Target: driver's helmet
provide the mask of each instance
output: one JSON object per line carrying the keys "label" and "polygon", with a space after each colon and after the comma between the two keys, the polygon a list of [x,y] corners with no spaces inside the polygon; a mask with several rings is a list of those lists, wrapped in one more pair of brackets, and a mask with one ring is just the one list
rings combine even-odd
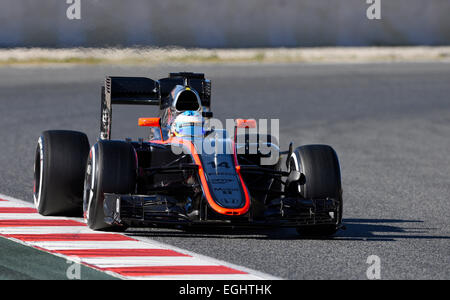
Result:
{"label": "driver's helmet", "polygon": [[173,122],[171,126],[171,131],[174,136],[181,137],[198,137],[203,136],[204,131],[203,128],[203,118],[200,112],[196,111],[185,111],[176,117]]}

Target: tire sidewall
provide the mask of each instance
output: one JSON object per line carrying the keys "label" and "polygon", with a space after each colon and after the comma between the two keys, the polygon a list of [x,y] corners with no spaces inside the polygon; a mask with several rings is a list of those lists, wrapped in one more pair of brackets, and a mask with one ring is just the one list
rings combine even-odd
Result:
{"label": "tire sidewall", "polygon": [[[303,168],[301,163],[301,159],[297,150],[297,148],[291,155],[290,159],[289,157],[290,163],[290,171],[295,170],[303,174],[304,174]],[[305,185],[298,184],[298,191],[303,197],[305,194]]]}
{"label": "tire sidewall", "polygon": [[[45,170],[45,163],[47,163],[47,158],[46,160],[45,155],[44,146],[46,150],[47,149],[44,145],[45,138],[41,135],[38,139],[38,143],[35,156],[34,175],[34,184],[33,197],[35,206],[38,212],[42,214],[44,210],[42,198],[42,195],[45,194],[46,190],[45,178],[46,178],[44,170]],[[39,172],[36,171],[37,161],[35,160],[39,160]],[[36,177],[37,174],[39,174],[39,178]]]}
{"label": "tire sidewall", "polygon": [[[105,163],[114,165],[115,161],[111,160],[111,156],[108,156],[108,151],[115,150],[113,146],[116,143],[123,143],[125,142],[109,141],[105,141],[101,140],[92,147],[87,164],[87,172],[90,164],[91,166],[91,175],[90,182],[87,182],[89,176],[85,175],[85,187],[83,199],[85,211],[84,213],[86,222],[91,229],[98,230],[112,230],[116,231],[125,229],[125,227],[112,225],[105,223],[104,204],[104,192],[110,192],[114,193],[119,191],[110,190],[114,184],[111,185],[111,182],[105,182],[108,178],[108,173],[117,172],[117,174],[128,174],[122,170],[110,167],[110,165],[106,166]],[[129,177],[123,177],[115,184],[119,185],[123,182],[125,187],[126,185],[134,186],[136,181],[130,181]],[[135,161],[135,152],[133,152],[131,158]],[[129,151],[134,148],[128,144],[127,146]],[[86,191],[86,187],[89,187],[91,191]],[[119,154],[118,160],[123,158]],[[122,151],[123,149],[116,149]]]}
{"label": "tire sidewall", "polygon": [[[316,197],[310,194],[318,188],[312,189],[312,191],[308,190],[308,177],[312,176],[307,172],[314,172],[315,169],[311,167],[315,164],[312,161],[305,162],[305,158],[302,154],[307,150],[314,151],[314,148],[325,152],[332,157],[333,163],[333,170],[334,174],[330,175],[334,177],[333,187],[323,187],[329,191],[326,196],[327,197],[335,199],[339,202],[337,221],[337,225],[342,224],[343,207],[341,177],[340,167],[337,155],[335,151],[332,147],[325,145],[307,145],[296,148],[289,159],[290,170],[293,168],[305,175],[305,184],[298,184],[298,190],[302,197],[309,199]],[[320,226],[307,226],[298,228],[298,231],[307,235],[331,235],[336,231],[336,227],[328,225]],[[307,168],[303,165],[310,164]],[[323,172],[323,170],[319,170],[318,172]],[[316,198],[322,198],[322,196]]]}
{"label": "tire sidewall", "polygon": [[[314,147],[320,147],[320,150],[326,150],[331,156],[333,160],[333,169],[335,169],[331,171],[335,173],[330,176],[334,176],[333,188],[326,187],[327,189],[332,190],[327,193],[326,197],[334,198],[338,198],[342,196],[341,176],[339,163],[336,152],[332,147],[325,145],[306,145],[297,148],[292,154],[290,158],[291,164],[290,162],[291,170],[293,165],[296,170],[305,175],[306,180],[304,184],[299,185],[299,191],[301,195],[305,198],[322,198],[315,195],[311,195],[312,191],[308,190],[308,184],[309,186],[308,177],[312,176],[308,172],[319,172],[323,171],[312,168],[313,162],[306,162],[302,154],[306,149]],[[305,168],[305,164],[309,164],[311,165]]]}
{"label": "tire sidewall", "polygon": [[84,206],[86,209],[85,215],[87,220],[86,220],[89,227],[96,230],[106,228],[110,226],[104,222],[104,216],[103,207],[104,195],[102,189],[102,166],[101,162],[102,158],[99,154],[99,142],[91,148],[90,156],[88,160],[88,166],[91,165],[91,177],[89,183],[84,183],[88,185],[90,189],[88,194],[86,190],[83,196],[89,198],[82,200],[85,202]]}
{"label": "tire sidewall", "polygon": [[55,131],[44,131],[38,139],[35,155],[34,167],[33,190],[33,200],[36,208],[41,215],[62,216],[81,216],[82,212],[82,189],[84,169],[89,148],[89,142],[87,136],[83,133],[75,131],[57,130]]}

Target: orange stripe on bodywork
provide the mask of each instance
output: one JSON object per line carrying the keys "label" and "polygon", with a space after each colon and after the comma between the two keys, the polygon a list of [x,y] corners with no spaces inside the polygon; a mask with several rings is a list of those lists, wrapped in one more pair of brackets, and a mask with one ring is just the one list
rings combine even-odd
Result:
{"label": "orange stripe on bodywork", "polygon": [[236,171],[239,177],[245,196],[245,205],[241,208],[232,209],[230,208],[225,208],[217,204],[214,200],[210,192],[206,177],[202,165],[201,160],[195,147],[191,141],[173,137],[165,141],[156,141],[152,140],[151,143],[166,144],[180,144],[188,147],[196,165],[198,166],[200,181],[207,200],[209,205],[217,212],[221,214],[228,215],[242,215],[248,212],[250,205],[250,197],[247,189],[240,173],[240,168],[237,164],[236,151],[234,150],[235,159]]}

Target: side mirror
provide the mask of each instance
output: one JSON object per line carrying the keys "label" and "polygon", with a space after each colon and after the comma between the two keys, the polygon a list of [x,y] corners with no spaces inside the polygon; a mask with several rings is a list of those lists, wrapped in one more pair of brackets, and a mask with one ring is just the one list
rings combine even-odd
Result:
{"label": "side mirror", "polygon": [[256,122],[256,120],[252,119],[237,119],[236,122],[236,127],[239,128],[255,128],[257,127]]}
{"label": "side mirror", "polygon": [[160,127],[160,118],[139,118],[138,123],[139,126],[144,127]]}

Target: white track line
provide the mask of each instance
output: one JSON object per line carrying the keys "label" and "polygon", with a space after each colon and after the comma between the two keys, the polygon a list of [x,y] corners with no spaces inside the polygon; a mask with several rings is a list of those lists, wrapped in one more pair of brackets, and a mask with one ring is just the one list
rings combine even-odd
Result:
{"label": "white track line", "polygon": [[[51,219],[56,220],[66,220],[65,218],[49,217],[43,216],[39,214],[35,213],[0,213],[0,220],[13,219],[19,219],[38,220],[47,220]],[[0,201],[0,208],[2,207]]]}
{"label": "white track line", "polygon": [[90,249],[148,249],[150,248],[155,249],[159,249],[147,243],[131,241],[113,241],[115,242],[107,241],[102,242],[94,241],[46,241],[44,242],[27,242],[28,244],[51,251],[58,250],[73,250],[77,249],[81,250]]}
{"label": "white track line", "polygon": [[[0,206],[3,207],[35,207],[30,203],[26,203],[26,204],[21,202],[17,202],[9,200],[7,201],[0,201]],[[6,200],[8,200],[1,196],[0,197]]]}
{"label": "white track line", "polygon": [[[191,269],[206,267],[209,271],[216,266],[221,268],[219,272],[225,274],[192,274],[176,275],[161,275],[157,272],[150,276],[127,276],[107,270],[106,274],[125,279],[156,279],[179,280],[243,280],[280,279],[270,275],[215,259],[146,238],[137,236],[128,236],[136,240],[104,241],[63,240],[49,241],[23,241],[13,236],[5,237],[28,246],[35,247],[61,257],[99,269],[108,268],[140,268],[138,267],[159,268],[182,267]],[[52,251],[71,250],[95,250],[97,249],[165,249],[177,252],[187,256],[124,256],[86,257],[68,256],[60,253],[56,253]],[[28,235],[39,235],[56,234],[58,239],[64,237],[64,234],[108,234],[108,233],[92,231],[86,226],[24,226],[7,227],[0,227],[0,234],[9,235],[23,234]],[[72,220],[83,222],[82,218],[45,217],[35,213],[0,213],[0,220],[61,220]],[[0,198],[8,201],[0,201],[0,208],[33,207],[31,203],[0,194]],[[228,274],[223,268],[228,268],[236,271],[236,274]],[[125,234],[109,233],[114,236],[126,236]],[[114,270],[120,273],[120,269]],[[34,240],[37,236],[32,236]],[[248,274],[239,274],[244,272]]]}
{"label": "white track line", "polygon": [[[2,202],[4,203],[8,203],[9,200],[10,202],[10,204],[20,205],[29,207],[33,207],[34,209],[34,205],[32,202],[28,202],[23,200],[12,197],[2,194],[0,194],[0,199],[7,200],[6,202]],[[3,204],[0,204],[3,208],[4,206]],[[0,202],[1,203],[1,200]]]}
{"label": "white track line", "polygon": [[112,257],[90,258],[80,258],[82,262],[90,264],[95,265],[101,268],[120,267],[126,267],[149,266],[186,266],[193,265],[191,266],[200,265],[218,265],[202,259],[193,257],[172,257]]}

